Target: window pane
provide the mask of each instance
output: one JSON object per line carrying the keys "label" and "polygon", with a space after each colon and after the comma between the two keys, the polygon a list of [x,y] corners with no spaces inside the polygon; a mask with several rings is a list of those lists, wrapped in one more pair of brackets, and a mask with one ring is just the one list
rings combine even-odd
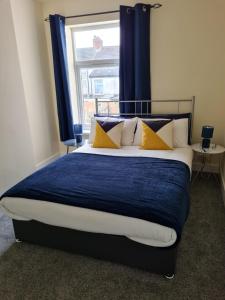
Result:
{"label": "window pane", "polygon": [[[119,32],[119,27],[118,23],[113,23],[111,24],[106,24],[104,29],[103,24],[84,27],[81,29],[79,28],[73,32],[74,55],[75,69],[76,67],[77,89],[78,109],[79,119],[83,121],[84,130],[90,128],[91,119],[96,112],[95,109],[95,98],[114,99],[118,99],[119,91],[119,45],[120,41]],[[104,113],[118,113],[118,104],[113,103],[102,103],[99,106],[99,112]]]}
{"label": "window pane", "polygon": [[[86,96],[83,100],[83,126],[84,130],[89,130],[90,128],[91,119],[95,113],[95,98],[86,98]],[[105,102],[101,103],[99,103],[98,108],[99,113],[102,114],[111,115],[115,115],[119,114],[119,105],[118,101],[112,102],[111,103],[112,99],[108,98],[108,99],[104,99]],[[107,103],[107,100],[110,101]]]}
{"label": "window pane", "polygon": [[118,66],[112,67],[106,67],[104,66],[100,67],[80,68],[81,88],[83,97],[92,98],[97,98],[118,97],[119,87],[119,71]]}
{"label": "window pane", "polygon": [[112,27],[114,28],[96,29],[91,29],[84,31],[80,31],[74,32],[74,41],[75,49],[76,61],[101,60],[108,59],[119,59],[119,27]]}
{"label": "window pane", "polygon": [[[95,98],[112,99],[118,99],[119,85],[119,71],[118,66],[114,67],[100,67],[92,68],[94,67],[86,68],[80,68],[81,90],[83,102],[83,117],[84,127],[88,128],[88,124],[90,124],[91,118],[95,113]],[[107,104],[103,102],[99,108],[101,113],[118,113],[118,105],[114,103]]]}
{"label": "window pane", "polygon": [[104,94],[104,88],[103,79],[95,79],[94,82],[94,91],[95,95],[100,95]]}

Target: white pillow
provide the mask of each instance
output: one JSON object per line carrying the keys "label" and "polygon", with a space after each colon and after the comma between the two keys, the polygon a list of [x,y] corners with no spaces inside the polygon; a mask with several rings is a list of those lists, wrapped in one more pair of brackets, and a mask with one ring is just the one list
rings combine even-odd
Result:
{"label": "white pillow", "polygon": [[133,144],[134,138],[134,134],[138,118],[137,117],[129,119],[118,118],[108,117],[93,117],[91,120],[91,128],[89,138],[89,143],[92,144],[94,140],[95,136],[95,132],[96,120],[100,120],[109,121],[113,122],[124,121],[124,125],[122,130],[122,134],[121,145],[124,146],[129,146]]}
{"label": "white pillow", "polygon": [[173,143],[174,143],[174,147],[187,147],[188,145],[188,118],[184,118],[180,119],[174,120],[174,135],[173,133],[174,138]]}
{"label": "white pillow", "polygon": [[[174,119],[173,126],[173,147],[177,148],[182,147],[187,147],[188,145],[188,118],[183,118],[181,119]],[[138,118],[137,129],[135,133],[133,145],[137,146],[140,145],[141,145],[142,139],[142,127],[141,120],[143,119]],[[161,118],[156,119],[158,118],[152,119],[154,118],[151,118],[142,120],[149,120],[153,121],[160,120],[166,120],[166,117],[165,119]]]}

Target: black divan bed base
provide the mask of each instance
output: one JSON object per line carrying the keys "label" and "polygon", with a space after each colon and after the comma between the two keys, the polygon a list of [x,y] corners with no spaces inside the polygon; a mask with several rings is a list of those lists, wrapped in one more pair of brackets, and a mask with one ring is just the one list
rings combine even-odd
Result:
{"label": "black divan bed base", "polygon": [[168,247],[154,247],[145,245],[131,240],[126,237],[114,235],[97,233],[93,233],[81,231],[49,225],[36,221],[23,221],[13,220],[13,224],[16,238],[17,240],[67,251],[74,253],[123,264],[129,266],[134,267],[171,277],[175,274],[175,269],[178,243],[176,243],[172,246]]}

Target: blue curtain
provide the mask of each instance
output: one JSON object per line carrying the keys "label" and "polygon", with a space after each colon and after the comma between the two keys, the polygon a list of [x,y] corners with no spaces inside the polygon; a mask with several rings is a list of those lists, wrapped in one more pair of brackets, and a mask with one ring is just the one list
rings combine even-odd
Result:
{"label": "blue curtain", "polygon": [[54,68],[55,82],[57,101],[58,118],[59,122],[60,136],[61,141],[63,141],[74,138],[73,127],[73,122],[70,95],[68,77],[67,57],[66,48],[65,25],[65,17],[55,14],[57,15],[51,15],[49,16],[51,32],[53,59]]}
{"label": "blue curtain", "polygon": [[[135,7],[124,6],[120,6],[120,88],[119,97],[120,101],[137,100],[147,100],[151,99],[150,66],[150,15],[151,5],[141,4],[136,4]],[[120,103],[120,113],[135,113],[135,105],[130,103]],[[143,113],[150,113],[151,109],[150,104],[147,110],[147,105],[143,103],[141,108],[141,104],[136,106],[136,112],[141,112],[141,109]]]}

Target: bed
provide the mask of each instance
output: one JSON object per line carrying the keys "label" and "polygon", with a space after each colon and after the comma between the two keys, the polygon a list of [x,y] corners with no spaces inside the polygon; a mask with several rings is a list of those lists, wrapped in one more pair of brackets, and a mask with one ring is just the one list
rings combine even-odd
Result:
{"label": "bed", "polygon": [[92,148],[88,143],[70,154],[66,155],[35,173],[5,193],[2,197],[0,203],[1,209],[12,218],[16,237],[18,241],[23,241],[56,248],[128,265],[164,275],[171,278],[175,273],[177,250],[181,238],[183,226],[187,218],[189,210],[189,188],[192,160],[192,151],[190,146],[175,149],[171,151],[158,151],[141,150],[136,146],[124,146],[119,149],[104,149]]}

